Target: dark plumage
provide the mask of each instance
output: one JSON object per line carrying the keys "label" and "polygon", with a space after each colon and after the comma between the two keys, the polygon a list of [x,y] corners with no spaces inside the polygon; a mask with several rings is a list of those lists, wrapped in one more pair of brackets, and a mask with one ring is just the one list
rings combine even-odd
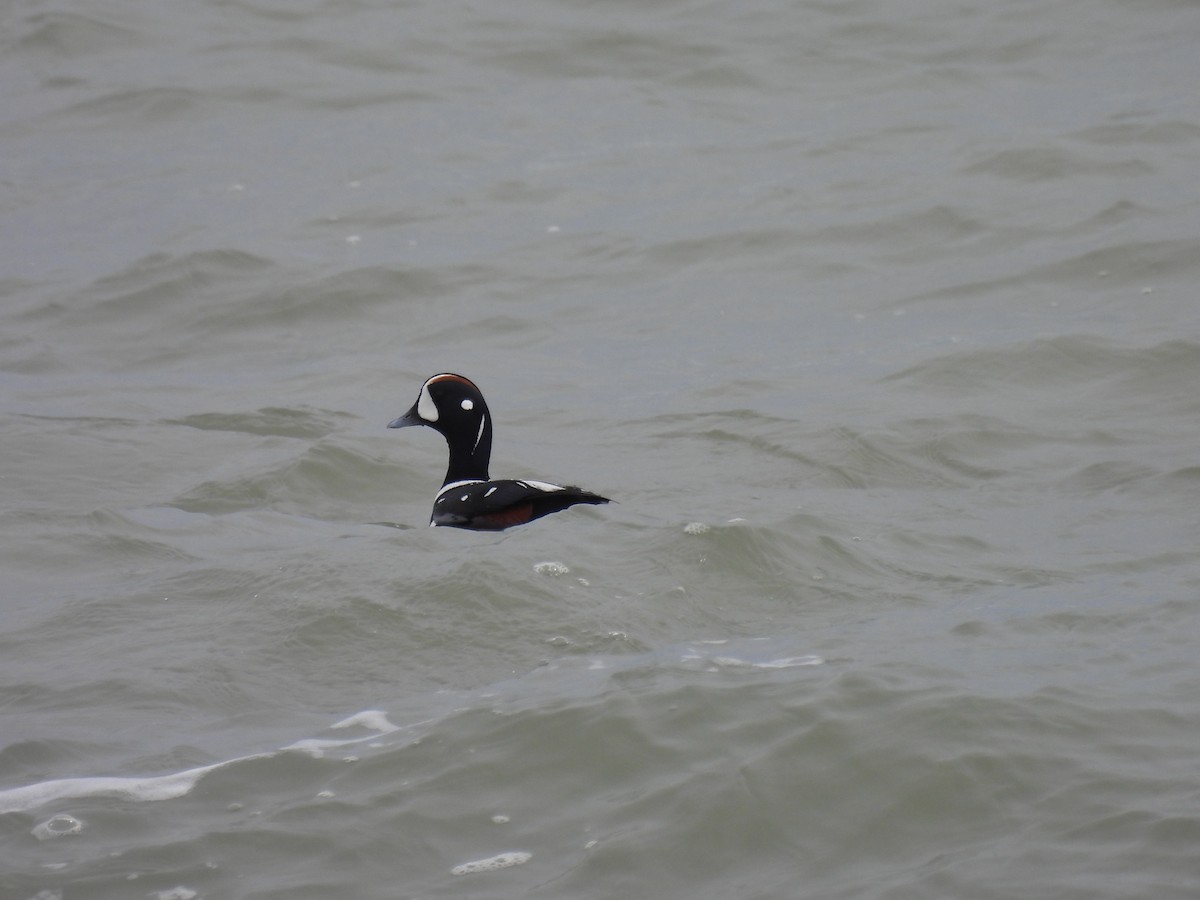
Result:
{"label": "dark plumage", "polygon": [[530,480],[491,480],[488,474],[492,437],[491,415],[482,394],[474,383],[462,376],[450,373],[441,373],[430,378],[423,384],[416,402],[408,412],[388,424],[390,429],[424,424],[445,436],[449,450],[449,463],[444,483],[435,500],[430,525],[489,531],[497,531],[557,512],[576,504],[602,504],[610,502],[607,498],[580,488]]}

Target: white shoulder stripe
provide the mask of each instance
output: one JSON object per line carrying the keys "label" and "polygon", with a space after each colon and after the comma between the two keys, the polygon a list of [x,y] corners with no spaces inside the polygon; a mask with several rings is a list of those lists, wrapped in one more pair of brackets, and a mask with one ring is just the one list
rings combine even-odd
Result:
{"label": "white shoulder stripe", "polygon": [[522,480],[518,483],[546,492],[560,491],[565,489],[563,486],[540,481],[526,480]]}
{"label": "white shoulder stripe", "polygon": [[446,493],[467,485],[481,484],[483,481],[479,479],[470,479],[450,483],[443,486],[436,496],[440,498]]}

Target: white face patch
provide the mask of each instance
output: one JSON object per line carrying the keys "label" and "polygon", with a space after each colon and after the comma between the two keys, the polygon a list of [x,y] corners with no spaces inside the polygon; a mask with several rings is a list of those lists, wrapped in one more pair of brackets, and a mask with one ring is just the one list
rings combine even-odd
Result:
{"label": "white face patch", "polygon": [[421,419],[427,422],[434,422],[438,421],[439,415],[438,408],[429,393],[427,384],[423,385],[417,403],[417,412]]}
{"label": "white face patch", "polygon": [[461,401],[461,405],[462,409],[468,411],[472,410],[474,405],[472,399],[467,398]]}

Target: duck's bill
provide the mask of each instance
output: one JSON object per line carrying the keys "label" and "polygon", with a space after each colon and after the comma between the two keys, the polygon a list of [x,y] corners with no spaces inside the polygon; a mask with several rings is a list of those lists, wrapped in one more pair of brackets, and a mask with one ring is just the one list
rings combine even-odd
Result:
{"label": "duck's bill", "polygon": [[426,424],[424,420],[418,415],[415,407],[404,414],[388,423],[387,428],[399,428]]}

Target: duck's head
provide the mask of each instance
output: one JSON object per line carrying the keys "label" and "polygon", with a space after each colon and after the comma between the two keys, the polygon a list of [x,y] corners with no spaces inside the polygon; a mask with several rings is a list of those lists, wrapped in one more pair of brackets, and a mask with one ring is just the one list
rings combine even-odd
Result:
{"label": "duck's head", "polygon": [[463,376],[451,373],[441,373],[427,379],[421,388],[416,402],[405,414],[388,423],[389,429],[420,425],[431,427],[443,435],[449,446],[451,458],[451,471],[447,477],[463,475],[473,478],[486,478],[487,465],[490,456],[492,429],[489,410],[481,392],[473,382]]}

